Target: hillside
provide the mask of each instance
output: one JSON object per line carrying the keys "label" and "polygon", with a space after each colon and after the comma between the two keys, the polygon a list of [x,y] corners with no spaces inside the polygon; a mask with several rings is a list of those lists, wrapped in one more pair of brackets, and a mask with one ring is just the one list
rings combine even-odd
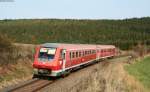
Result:
{"label": "hillside", "polygon": [[5,87],[11,84],[15,84],[19,82],[20,81],[26,80],[27,78],[31,78],[32,76],[32,67],[33,55],[34,45],[26,44],[16,44],[12,43],[10,39],[5,36],[4,36],[0,34],[0,90],[1,92],[1,88]]}
{"label": "hillside", "polygon": [[16,48],[15,47],[11,42],[12,41],[5,36],[1,35],[0,36],[0,67],[3,66],[8,65],[10,63],[11,64],[15,64],[16,63],[15,59],[17,58],[17,53],[18,49]]}
{"label": "hillside", "polygon": [[150,17],[145,17],[147,18],[142,18],[136,19],[138,18],[119,20],[72,20],[64,19],[66,20],[52,19],[31,19],[11,20],[1,20],[0,23],[0,34],[4,34],[8,36],[9,38],[15,42],[24,43],[33,43],[37,44],[47,42],[53,42],[74,43],[80,43],[101,44],[113,44],[121,48],[122,49],[130,49],[132,48],[139,43],[141,44],[150,45]]}

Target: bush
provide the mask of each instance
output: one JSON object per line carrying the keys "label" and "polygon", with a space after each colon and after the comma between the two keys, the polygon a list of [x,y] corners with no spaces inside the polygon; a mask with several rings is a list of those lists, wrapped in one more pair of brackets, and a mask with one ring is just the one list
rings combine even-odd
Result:
{"label": "bush", "polygon": [[9,39],[5,36],[0,35],[0,66],[11,64],[12,64],[16,63],[15,59],[17,55],[14,53],[18,52],[17,48],[15,48],[14,44],[13,46],[11,40]]}
{"label": "bush", "polygon": [[10,38],[9,40],[8,37],[4,35],[5,36],[1,35],[0,36],[0,50],[9,49],[13,46],[12,45]]}

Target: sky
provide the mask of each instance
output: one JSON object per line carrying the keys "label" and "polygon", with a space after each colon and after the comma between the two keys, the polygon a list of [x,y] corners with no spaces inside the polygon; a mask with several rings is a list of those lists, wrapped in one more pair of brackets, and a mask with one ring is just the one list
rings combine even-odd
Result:
{"label": "sky", "polygon": [[120,19],[140,17],[146,17],[150,16],[150,0],[0,0],[0,19],[38,19],[43,19],[47,18],[52,19],[50,18],[67,19]]}

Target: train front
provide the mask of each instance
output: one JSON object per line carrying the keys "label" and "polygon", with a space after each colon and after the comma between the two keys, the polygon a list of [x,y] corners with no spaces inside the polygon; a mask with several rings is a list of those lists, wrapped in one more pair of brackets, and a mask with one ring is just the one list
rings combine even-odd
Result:
{"label": "train front", "polygon": [[58,62],[59,60],[58,61],[59,57],[59,48],[53,47],[47,47],[41,46],[36,48],[36,52],[35,54],[33,66],[34,68],[34,76],[59,76],[59,75],[61,68],[62,62]]}

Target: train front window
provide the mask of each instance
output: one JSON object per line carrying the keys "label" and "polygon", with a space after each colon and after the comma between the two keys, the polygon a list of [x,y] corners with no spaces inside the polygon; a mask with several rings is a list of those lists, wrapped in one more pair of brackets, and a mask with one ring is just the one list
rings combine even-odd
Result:
{"label": "train front window", "polygon": [[54,59],[55,54],[56,50],[56,48],[41,48],[39,54],[39,59],[42,60],[50,60]]}

